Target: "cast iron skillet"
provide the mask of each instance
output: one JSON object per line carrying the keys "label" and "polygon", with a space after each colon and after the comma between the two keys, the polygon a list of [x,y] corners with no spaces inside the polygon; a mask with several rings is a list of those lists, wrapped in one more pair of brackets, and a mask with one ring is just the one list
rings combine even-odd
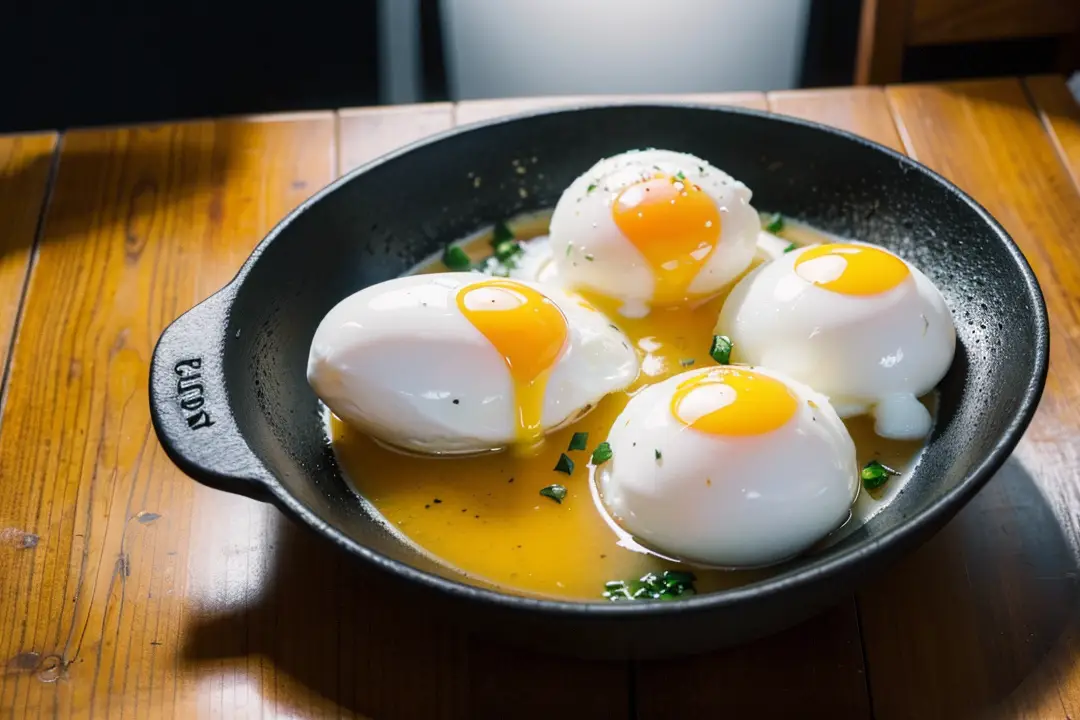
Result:
{"label": "cast iron skillet", "polygon": [[[187,474],[212,487],[270,501],[365,563],[403,582],[399,590],[424,592],[433,610],[450,612],[460,622],[497,632],[510,641],[577,655],[646,656],[688,653],[746,640],[797,622],[837,601],[868,574],[929,537],[981,487],[1011,452],[1035,410],[1047,372],[1049,335],[1045,306],[1031,268],[1003,229],[971,198],[923,166],[877,144],[815,124],[750,111],[677,105],[618,105],[536,113],[451,131],[376,160],[325,188],[282,221],[259,245],[230,284],[171,324],[158,343],[152,363],[150,395],[154,425],[166,452]],[[563,189],[597,159],[631,148],[654,146],[697,154],[748,184],[757,209],[782,212],[830,232],[880,243],[915,263],[941,288],[955,318],[959,340],[956,360],[940,388],[940,419],[906,492],[864,528],[818,554],[790,562],[773,578],[734,590],[667,603],[579,604],[522,598],[459,583],[454,574],[421,556],[383,530],[343,482],[330,449],[317,400],[304,378],[309,343],[320,319],[340,299],[368,285],[399,275],[446,244],[495,220],[554,205]]]}

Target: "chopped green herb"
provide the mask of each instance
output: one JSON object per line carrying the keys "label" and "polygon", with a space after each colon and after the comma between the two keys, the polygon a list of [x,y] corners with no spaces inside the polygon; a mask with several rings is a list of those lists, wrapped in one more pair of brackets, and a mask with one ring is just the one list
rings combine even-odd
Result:
{"label": "chopped green herb", "polygon": [[568,475],[572,475],[574,468],[574,462],[563,452],[558,460],[554,470],[558,472],[562,472]]}
{"label": "chopped green herb", "polygon": [[798,245],[794,243],[790,243],[783,251],[785,254],[795,250],[798,249]]}
{"label": "chopped green herb", "polygon": [[712,358],[718,363],[722,365],[729,364],[731,353],[733,349],[733,342],[729,337],[721,335],[714,335],[709,353]]}
{"label": "chopped green herb", "polygon": [[773,215],[769,221],[765,226],[765,230],[770,233],[775,234],[779,233],[784,229],[785,223],[784,217],[778,213]]}
{"label": "chopped green herb", "polygon": [[613,602],[632,600],[670,600],[685,595],[697,594],[693,583],[697,580],[693,573],[677,571],[665,571],[659,575],[652,573],[648,573],[635,581],[627,582],[619,580],[605,582],[603,596]]}
{"label": "chopped green herb", "polygon": [[691,358],[685,358],[680,360],[680,365],[683,367],[689,367],[695,365],[695,359]]}
{"label": "chopped green herb", "polygon": [[454,245],[448,245],[445,250],[442,258],[443,262],[450,270],[457,271],[469,270],[471,262],[468,256],[461,247]]}
{"label": "chopped green herb", "polygon": [[612,450],[608,442],[604,441],[599,444],[594,451],[591,458],[594,465],[599,465],[611,459],[613,455]]}
{"label": "chopped green herb", "polygon": [[504,262],[509,260],[519,253],[523,252],[521,245],[513,239],[500,242],[494,249],[495,256],[499,261]]}
{"label": "chopped green herb", "polygon": [[593,192],[597,187],[598,186],[594,183],[587,186],[587,193]]}
{"label": "chopped green herb", "polygon": [[872,460],[863,467],[860,474],[863,485],[866,490],[874,490],[879,488],[887,482],[890,476],[897,476],[901,474],[897,471],[888,467],[876,460]]}
{"label": "chopped green herb", "polygon": [[501,243],[505,241],[514,239],[514,234],[504,222],[500,221],[494,224],[491,243],[493,247],[497,247]]}
{"label": "chopped green herb", "polygon": [[655,457],[656,461],[662,459],[662,454],[658,449],[654,449]]}
{"label": "chopped green herb", "polygon": [[568,258],[569,257],[572,251],[572,245],[568,244],[566,248],[565,254]]}
{"label": "chopped green herb", "polygon": [[588,432],[575,432],[571,439],[568,447],[568,451],[578,451],[587,450]]}
{"label": "chopped green herb", "polygon": [[590,261],[590,262],[594,260],[594,255],[590,254],[585,254],[584,256],[585,260]]}
{"label": "chopped green herb", "polygon": [[685,181],[685,177],[684,173],[680,170],[680,171],[676,173],[675,177],[680,181]]}
{"label": "chopped green herb", "polygon": [[557,484],[553,484],[543,488],[539,491],[540,495],[551,499],[560,504],[567,494],[567,490],[564,486]]}

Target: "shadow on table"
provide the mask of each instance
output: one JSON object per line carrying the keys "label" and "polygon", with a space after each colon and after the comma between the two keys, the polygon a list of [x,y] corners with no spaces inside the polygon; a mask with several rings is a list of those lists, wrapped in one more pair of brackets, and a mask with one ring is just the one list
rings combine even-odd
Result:
{"label": "shadow on table", "polygon": [[188,617],[189,633],[182,659],[195,669],[206,670],[216,664],[212,676],[247,675],[243,683],[256,685],[268,713],[336,717],[341,709],[376,718],[503,718],[511,707],[516,718],[564,716],[568,704],[592,717],[627,716],[627,663],[607,663],[529,655],[502,647],[487,638],[470,637],[449,618],[435,616],[423,600],[364,567],[336,547],[280,516],[277,539],[268,555],[273,564],[261,595],[249,602],[225,602],[226,609]]}
{"label": "shadow on table", "polygon": [[[25,231],[0,242],[0,254],[25,249],[33,243],[42,197],[48,205],[43,237],[47,243],[97,236],[122,238],[127,252],[138,252],[148,238],[166,232],[185,234],[222,222],[221,202],[238,152],[245,152],[242,124],[227,122],[191,122],[165,125],[150,125],[121,129],[72,130],[61,135],[53,152],[42,152],[0,167],[0,206],[11,205],[11,212],[27,212]],[[162,224],[161,218],[187,203],[181,222]],[[190,199],[210,195],[209,207],[191,205]],[[202,234],[192,240],[203,241]]]}
{"label": "shadow on table", "polygon": [[870,691],[879,717],[968,717],[991,708],[1058,707],[1057,685],[1070,675],[1080,653],[1080,590],[1078,560],[1060,525],[1071,520],[1067,508],[1058,513],[1017,457],[1012,457],[971,503],[937,536],[858,594],[869,671]]}

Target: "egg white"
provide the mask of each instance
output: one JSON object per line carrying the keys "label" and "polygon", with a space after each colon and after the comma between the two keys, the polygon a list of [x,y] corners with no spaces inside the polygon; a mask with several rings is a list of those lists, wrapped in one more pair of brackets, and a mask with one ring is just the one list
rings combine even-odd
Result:
{"label": "egg white", "polygon": [[688,293],[698,297],[714,295],[749,267],[755,251],[761,220],[750,204],[751,192],[746,186],[707,162],[692,155],[665,150],[645,150],[627,152],[601,160],[575,180],[560,197],[551,219],[550,230],[551,251],[561,281],[570,287],[587,289],[622,302],[624,314],[639,316],[647,313],[656,286],[655,273],[642,254],[620,231],[612,217],[612,205],[620,191],[654,172],[661,172],[674,176],[681,172],[688,181],[701,187],[716,202],[721,218],[721,235],[718,243],[687,288]]}
{"label": "egg white", "polygon": [[953,360],[956,338],[952,317],[940,292],[922,272],[906,262],[910,275],[891,290],[876,295],[854,296],[833,292],[805,280],[795,272],[795,263],[806,248],[784,254],[754,270],[739,282],[726,299],[714,332],[729,336],[734,342],[732,361],[770,367],[812,387],[828,396],[842,418],[873,412],[879,436],[897,439],[915,439],[927,435],[933,420],[917,398],[931,391],[943,378]]}
{"label": "egg white", "polygon": [[[320,323],[311,345],[307,372],[309,383],[326,405],[346,422],[395,447],[426,454],[478,452],[502,448],[515,441],[517,426],[514,384],[504,359],[459,310],[455,299],[459,289],[488,279],[476,273],[446,273],[402,277],[360,290],[334,307]],[[582,307],[579,299],[559,289],[527,283],[544,294],[562,310],[568,325],[567,344],[548,377],[541,424],[548,433],[581,416],[605,395],[627,387],[638,375],[638,357],[624,335],[599,312]]]}
{"label": "egg white", "polygon": [[681,373],[636,394],[616,421],[608,437],[613,459],[597,468],[597,478],[604,506],[624,529],[649,548],[692,563],[725,567],[756,567],[780,562],[806,549],[845,522],[859,487],[855,446],[844,424],[823,395],[774,371],[758,367],[753,371],[783,381],[797,398],[796,414],[783,427],[758,436],[718,436],[687,427],[671,414],[671,399],[677,387],[689,378],[710,372],[708,368]]}

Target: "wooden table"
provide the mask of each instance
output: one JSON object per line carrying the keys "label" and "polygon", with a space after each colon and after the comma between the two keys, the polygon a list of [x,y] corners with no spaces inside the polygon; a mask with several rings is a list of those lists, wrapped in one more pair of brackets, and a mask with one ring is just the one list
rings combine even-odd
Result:
{"label": "wooden table", "polygon": [[978,199],[1005,225],[1029,259],[1044,288],[1053,330],[1051,370],[1042,405],[1019,449],[974,501],[935,539],[842,604],[797,628],[744,647],[682,660],[632,663],[583,662],[511,651],[428,618],[358,576],[346,556],[288,522],[273,507],[204,488],[180,474],[158,446],[150,424],[146,381],[153,344],[168,322],[228,281],[259,239],[281,216],[334,177],[393,147],[459,124],[525,109],[571,102],[569,98],[470,102],[0,137],[0,367],[4,367],[0,455],[0,717],[358,716],[380,718],[625,718],[802,717],[955,718],[981,716],[1059,718],[1080,716],[1080,544],[1080,111],[1057,76],[921,86],[699,96],[693,99],[766,109],[844,127],[907,153],[947,176]]}

